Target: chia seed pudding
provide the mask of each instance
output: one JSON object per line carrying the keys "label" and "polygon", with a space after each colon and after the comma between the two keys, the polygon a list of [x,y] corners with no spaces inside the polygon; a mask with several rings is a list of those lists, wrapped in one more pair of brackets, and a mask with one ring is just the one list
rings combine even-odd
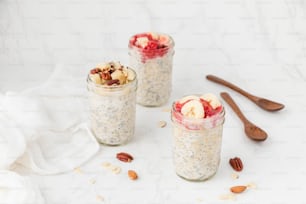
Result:
{"label": "chia seed pudding", "polygon": [[157,33],[140,33],[142,34],[137,34],[131,37],[129,41],[129,46],[130,64],[135,70],[137,74],[138,82],[137,99],[137,103],[144,106],[158,106],[162,105],[167,102],[170,97],[172,86],[172,64],[174,52],[174,42],[172,38],[168,35]]}
{"label": "chia seed pudding", "polygon": [[136,90],[137,84],[136,73],[131,69],[122,65],[117,62],[110,62],[103,65],[100,65],[90,71],[87,80],[87,85],[89,92],[90,114],[90,124],[92,132],[100,143],[110,145],[118,145],[126,143],[130,140],[134,133],[135,123],[136,99]]}
{"label": "chia seed pudding", "polygon": [[225,111],[222,105],[216,96],[212,94],[206,94],[202,96],[190,95],[192,96],[187,96],[173,103],[171,117],[173,124],[173,160],[176,173],[181,177],[188,180],[196,181],[200,181],[208,179],[216,173],[219,166],[222,142],[222,135]]}

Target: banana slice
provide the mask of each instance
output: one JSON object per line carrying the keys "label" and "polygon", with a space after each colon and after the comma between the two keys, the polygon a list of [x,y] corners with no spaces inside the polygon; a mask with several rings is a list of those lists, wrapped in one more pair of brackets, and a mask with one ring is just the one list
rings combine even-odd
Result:
{"label": "banana slice", "polygon": [[179,103],[182,104],[189,100],[199,100],[199,97],[194,95],[188,95],[190,96],[186,96],[179,100]]}
{"label": "banana slice", "polygon": [[97,84],[101,84],[102,82],[99,74],[95,73],[97,74],[90,74],[89,76],[92,81]]}
{"label": "banana slice", "polygon": [[120,62],[112,62],[113,66],[114,64],[115,69],[120,69],[122,65],[121,66]]}
{"label": "banana slice", "polygon": [[205,114],[203,106],[201,102],[197,100],[190,100],[190,101],[183,105],[182,110],[181,108],[181,113],[185,116],[197,119],[202,118],[204,118]]}
{"label": "banana slice", "polygon": [[127,68],[127,79],[130,81],[134,80],[136,76],[135,75],[135,74],[131,69]]}
{"label": "banana slice", "polygon": [[153,40],[159,40],[159,35],[156,33],[150,32],[152,33],[149,33],[152,37]]}
{"label": "banana slice", "polygon": [[159,38],[159,43],[164,45],[168,45],[169,41],[169,38],[165,35],[160,35]]}
{"label": "banana slice", "polygon": [[98,64],[96,67],[102,70],[103,69],[109,68],[110,67],[109,63],[100,63],[102,64]]}
{"label": "banana slice", "polygon": [[111,75],[112,79],[115,80],[113,79],[118,79],[120,83],[120,84],[124,84],[126,79],[126,77],[125,77],[123,72],[122,71],[117,69],[117,70],[114,71]]}
{"label": "banana slice", "polygon": [[199,98],[201,98],[208,102],[212,107],[214,109],[220,106],[221,104],[221,103],[217,97],[213,94],[212,93],[208,93],[203,95]]}
{"label": "banana slice", "polygon": [[136,44],[137,45],[143,48],[146,47],[149,41],[150,40],[146,37],[139,37],[138,39],[137,37]]}

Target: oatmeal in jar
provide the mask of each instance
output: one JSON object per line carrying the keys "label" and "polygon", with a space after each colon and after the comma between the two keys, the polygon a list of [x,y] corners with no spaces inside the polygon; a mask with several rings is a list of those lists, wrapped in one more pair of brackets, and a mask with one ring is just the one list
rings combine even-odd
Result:
{"label": "oatmeal in jar", "polygon": [[217,170],[220,162],[220,158],[224,117],[225,113],[222,105],[218,98],[214,95],[209,93],[201,96],[195,95],[187,96],[173,103],[171,117],[173,124],[173,158],[175,170],[179,176],[188,180],[198,181],[205,180],[213,176]]}
{"label": "oatmeal in jar", "polygon": [[158,106],[162,105],[167,102],[169,98],[171,93],[172,83],[172,61],[174,53],[174,42],[172,38],[168,35],[157,33],[140,33],[142,34],[137,34],[131,37],[129,41],[129,46],[130,64],[136,71],[138,80],[137,101],[140,105],[149,106]]}
{"label": "oatmeal in jar", "polygon": [[137,84],[136,73],[132,69],[122,65],[117,62],[110,62],[102,65],[99,65],[90,71],[87,80],[87,85],[89,92],[90,114],[90,124],[92,132],[100,143],[110,145],[119,145],[128,142],[134,134],[136,103],[136,90]]}

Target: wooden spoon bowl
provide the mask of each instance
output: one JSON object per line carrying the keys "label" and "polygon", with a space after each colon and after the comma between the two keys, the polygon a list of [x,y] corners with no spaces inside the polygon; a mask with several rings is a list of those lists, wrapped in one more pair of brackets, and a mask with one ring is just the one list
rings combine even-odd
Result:
{"label": "wooden spoon bowl", "polygon": [[266,140],[268,136],[266,132],[254,124],[249,121],[244,115],[241,111],[240,109],[229,94],[225,92],[222,92],[220,95],[230,106],[244,124],[244,129],[247,136],[251,139],[257,141],[262,141]]}
{"label": "wooden spoon bowl", "polygon": [[284,105],[267,99],[255,96],[243,90],[237,86],[216,76],[212,75],[208,75],[205,77],[209,80],[222,85],[226,86],[248,98],[250,100],[263,109],[267,111],[273,112],[274,111],[278,111],[284,108],[285,107]]}

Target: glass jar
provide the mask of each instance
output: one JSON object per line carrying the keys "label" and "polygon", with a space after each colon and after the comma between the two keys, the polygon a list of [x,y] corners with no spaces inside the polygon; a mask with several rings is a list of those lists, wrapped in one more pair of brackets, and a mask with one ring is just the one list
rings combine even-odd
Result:
{"label": "glass jar", "polygon": [[[97,84],[92,81],[89,76],[87,79],[87,86],[89,93],[89,97],[90,111],[89,115],[90,121],[90,126],[93,133],[99,142],[103,144],[110,145],[119,145],[127,143],[131,138],[134,134],[135,125],[136,97],[137,81],[136,77],[130,82],[122,85],[112,86]],[[131,69],[135,75],[136,76],[135,71]]]}
{"label": "glass jar", "polygon": [[[129,43],[130,66],[134,68],[137,74],[138,78],[137,103],[144,106],[160,106],[166,103],[170,97],[172,86],[172,64],[174,52],[174,42],[172,38],[168,35],[157,33],[142,33],[131,37]],[[153,49],[150,48],[148,49],[137,46],[133,43],[136,36],[145,36],[148,35],[161,36],[165,39],[168,39],[166,45],[159,48]]]}
{"label": "glass jar", "polygon": [[216,173],[219,166],[221,150],[223,126],[225,113],[224,109],[215,115],[208,118],[203,118],[197,119],[185,117],[175,109],[175,104],[172,105],[171,117],[173,126],[173,160],[176,173],[182,178],[193,181],[202,181],[210,178]]}

